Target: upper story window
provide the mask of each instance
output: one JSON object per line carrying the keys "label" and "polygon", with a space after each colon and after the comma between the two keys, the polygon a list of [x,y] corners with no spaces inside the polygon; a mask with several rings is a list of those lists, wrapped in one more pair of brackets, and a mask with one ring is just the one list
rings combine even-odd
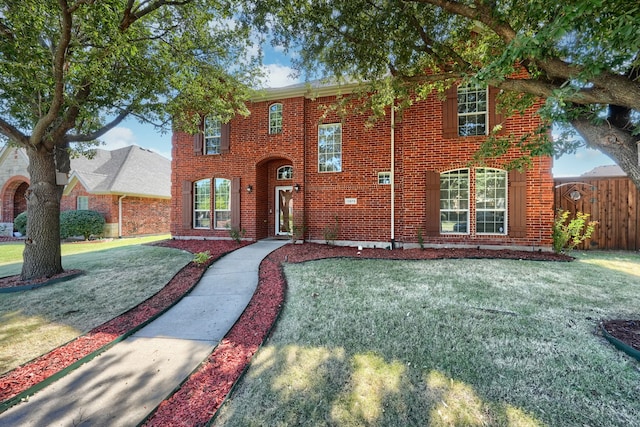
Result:
{"label": "upper story window", "polygon": [[335,124],[328,124],[320,125],[318,131],[318,168],[319,172],[342,172],[342,126],[339,122]]}
{"label": "upper story window", "polygon": [[231,182],[229,179],[219,178],[215,178],[215,185],[214,189],[215,193],[214,224],[214,229],[225,229],[230,228],[231,224]]}
{"label": "upper story window", "polygon": [[481,234],[506,234],[507,200],[507,173],[505,170],[486,168],[476,169],[476,233]]}
{"label": "upper story window", "polygon": [[193,195],[193,208],[194,206],[193,228],[202,228],[206,229],[210,228],[211,189],[211,179],[204,179],[199,181],[194,182]]}
{"label": "upper story window", "polygon": [[469,220],[469,169],[459,169],[440,174],[440,233],[467,233]]}
{"label": "upper story window", "polygon": [[283,106],[279,103],[274,103],[269,108],[269,134],[278,134],[282,132],[282,118]]}
{"label": "upper story window", "polygon": [[378,184],[383,185],[390,185],[391,183],[391,172],[379,172],[378,175]]}
{"label": "upper story window", "polygon": [[79,210],[88,210],[89,208],[89,197],[87,196],[78,196],[77,199],[77,205],[76,209]]}
{"label": "upper story window", "polygon": [[486,87],[468,86],[460,86],[457,90],[458,131],[458,135],[465,136],[486,135],[488,127],[488,90]]}
{"label": "upper story window", "polygon": [[277,180],[291,180],[293,177],[293,167],[289,165],[285,165],[287,166],[281,166],[277,171]]}
{"label": "upper story window", "polygon": [[204,122],[204,154],[220,154],[221,142],[221,134],[222,124],[220,120],[210,116],[206,116]]}

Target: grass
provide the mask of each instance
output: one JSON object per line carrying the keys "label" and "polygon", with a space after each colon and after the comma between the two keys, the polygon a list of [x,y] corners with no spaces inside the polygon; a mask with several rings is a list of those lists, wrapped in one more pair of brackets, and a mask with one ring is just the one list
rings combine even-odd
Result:
{"label": "grass", "polygon": [[[157,292],[172,278],[175,273],[192,259],[193,255],[173,249],[135,244],[107,249],[99,243],[84,244],[82,250],[93,247],[93,251],[63,256],[64,268],[85,270],[86,274],[65,282],[30,291],[0,294],[0,373],[14,368],[86,332],[126,311]],[[17,268],[19,273],[19,264],[11,264],[0,267],[0,275],[10,275],[2,272]]]}
{"label": "grass", "polygon": [[640,426],[640,364],[614,348],[595,332],[600,318],[640,318],[640,258],[637,254],[587,253],[572,263],[489,260],[393,261],[335,259],[284,266],[288,282],[287,301],[274,334],[255,357],[245,377],[217,417],[215,425],[238,426],[330,425],[335,426],[597,426]]}
{"label": "grass", "polygon": [[[87,242],[83,241],[62,243],[61,249],[62,256],[108,249],[119,247],[143,244],[170,238],[169,234],[163,235],[156,235],[141,237],[114,239],[106,239]],[[16,242],[9,242],[0,244],[0,266],[18,263],[22,263],[22,256],[24,248],[24,242],[18,241]],[[4,270],[0,268],[0,277],[18,273],[4,273]]]}

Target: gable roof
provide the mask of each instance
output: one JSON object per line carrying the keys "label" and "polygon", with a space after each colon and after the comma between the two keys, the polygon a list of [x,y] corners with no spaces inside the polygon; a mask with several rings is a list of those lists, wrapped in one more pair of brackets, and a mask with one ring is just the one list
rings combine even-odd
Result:
{"label": "gable roof", "polygon": [[158,154],[135,145],[131,145],[123,148],[110,151],[96,148],[94,157],[90,159],[84,156],[71,159],[71,166],[72,174],[63,194],[68,194],[79,181],[87,192],[95,194],[113,194],[143,197],[166,198],[171,198],[171,161]]}
{"label": "gable roof", "polygon": [[606,165],[604,166],[599,166],[589,171],[582,174],[581,177],[613,177],[626,176],[626,173],[617,165]]}

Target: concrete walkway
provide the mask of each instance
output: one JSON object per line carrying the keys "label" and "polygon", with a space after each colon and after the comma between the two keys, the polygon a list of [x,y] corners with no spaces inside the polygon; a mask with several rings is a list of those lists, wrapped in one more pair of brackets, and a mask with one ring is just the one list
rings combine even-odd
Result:
{"label": "concrete walkway", "polygon": [[186,378],[213,350],[243,312],[256,289],[260,262],[271,252],[287,243],[287,241],[265,240],[239,249],[221,258],[210,267],[192,292],[164,314],[136,333],[33,396],[26,402],[21,403],[0,414],[0,425],[11,426],[136,426]]}

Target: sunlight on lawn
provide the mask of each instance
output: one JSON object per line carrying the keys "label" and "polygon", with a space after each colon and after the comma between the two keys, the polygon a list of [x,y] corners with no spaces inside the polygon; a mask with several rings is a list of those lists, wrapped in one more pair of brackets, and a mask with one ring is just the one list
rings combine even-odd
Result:
{"label": "sunlight on lawn", "polygon": [[635,276],[640,278],[640,269],[638,269],[639,258],[617,259],[606,259],[600,258],[598,259],[581,259],[580,261],[585,263],[620,272]]}
{"label": "sunlight on lawn", "polygon": [[54,347],[62,344],[78,336],[81,332],[70,326],[59,323],[54,323],[40,316],[28,316],[18,310],[1,314],[0,319],[0,374],[30,360],[40,354],[39,352],[34,353],[30,350],[34,346],[41,346]]}

